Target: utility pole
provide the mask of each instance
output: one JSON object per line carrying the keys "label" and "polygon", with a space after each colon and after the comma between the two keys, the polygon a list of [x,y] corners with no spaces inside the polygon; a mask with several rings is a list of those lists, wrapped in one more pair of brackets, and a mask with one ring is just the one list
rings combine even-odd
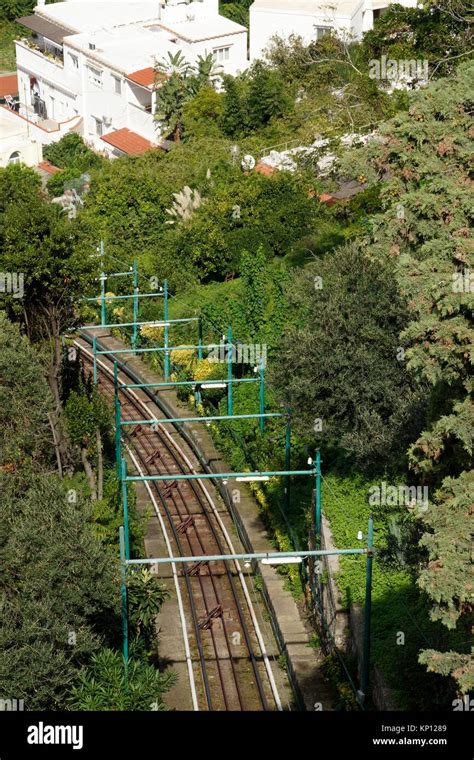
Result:
{"label": "utility pole", "polygon": [[232,328],[229,324],[228,330],[227,347],[227,359],[228,375],[227,402],[228,416],[233,416],[233,390],[232,386],[233,376],[233,341]]}
{"label": "utility pole", "polygon": [[138,318],[139,302],[138,295],[139,291],[138,280],[138,266],[137,259],[134,257],[133,264],[133,319],[132,346],[135,350],[136,347],[138,334],[138,325],[137,327]]}
{"label": "utility pole", "polygon": [[128,606],[126,580],[126,560],[125,547],[124,528],[120,525],[119,532],[120,556],[121,593],[121,610],[122,624],[123,646],[124,673],[125,675],[125,684],[128,685],[128,665],[129,653],[128,630]]}
{"label": "utility pole", "polygon": [[368,525],[367,546],[366,571],[365,599],[364,616],[363,649],[363,653],[361,673],[361,692],[359,695],[363,705],[369,695],[370,665],[371,631],[372,584],[373,560],[373,516],[370,514]]}
{"label": "utility pole", "polygon": [[[260,414],[263,415],[265,412],[265,374],[263,358],[260,363],[259,370],[260,383],[259,388],[259,398]],[[265,418],[262,416],[259,422],[260,431],[264,433],[265,425]]]}
{"label": "utility pole", "polygon": [[165,350],[164,355],[164,378],[167,382],[169,380],[170,370],[169,342],[169,326],[168,322],[169,318],[168,297],[168,280],[164,279],[164,308],[163,312],[164,330],[164,346]]}
{"label": "utility pole", "polygon": [[320,450],[318,449],[316,453],[316,461],[315,474],[316,478],[315,499],[315,531],[316,545],[319,549],[321,545],[321,459]]}

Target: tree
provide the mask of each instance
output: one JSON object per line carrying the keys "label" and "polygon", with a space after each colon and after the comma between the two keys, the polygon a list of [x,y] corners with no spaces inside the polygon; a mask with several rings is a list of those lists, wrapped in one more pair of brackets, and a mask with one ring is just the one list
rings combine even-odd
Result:
{"label": "tree", "polygon": [[[103,499],[104,470],[103,465],[103,436],[107,434],[111,428],[110,411],[104,398],[94,389],[88,393],[85,387],[81,386],[79,390],[70,393],[65,406],[65,414],[68,433],[72,445],[78,448],[91,493],[92,500]],[[96,474],[90,461],[96,462]]]}
{"label": "tree", "polygon": [[192,91],[196,93],[203,87],[211,87],[213,79],[221,72],[222,67],[217,64],[213,53],[209,53],[204,56],[200,55],[197,57],[196,64],[192,69],[193,75],[190,82]]}
{"label": "tree", "polygon": [[325,214],[326,210],[309,197],[306,182],[283,171],[269,178],[256,173],[245,174],[239,169],[229,169],[224,181],[217,181],[203,193],[203,202],[194,212],[186,225],[176,225],[162,239],[162,263],[171,272],[178,260],[186,272],[192,267],[197,277],[204,282],[214,279],[221,279],[240,270],[242,251],[256,252],[261,246],[269,259],[273,256],[284,256],[295,243],[309,233],[316,218]]}
{"label": "tree", "polygon": [[165,125],[174,141],[178,143],[181,141],[183,130],[183,108],[189,96],[188,88],[184,77],[174,71],[161,86],[157,94],[157,110],[155,114],[155,119],[161,122]]}
{"label": "tree", "polygon": [[143,569],[129,574],[127,582],[129,613],[129,622],[136,637],[143,637],[147,646],[152,646],[156,638],[156,619],[165,601],[169,598],[170,594],[166,587],[157,580],[149,570]]}
{"label": "tree", "polygon": [[469,7],[463,0],[428,0],[418,7],[409,8],[396,4],[390,5],[379,19],[375,22],[374,29],[365,34],[362,43],[362,52],[366,60],[379,58],[383,54],[389,59],[428,59],[431,78],[452,74],[463,57],[472,53],[472,33],[469,22]]}
{"label": "tree", "polygon": [[210,136],[214,133],[219,134],[219,126],[223,112],[223,95],[217,92],[212,86],[204,85],[199,90],[196,95],[185,104],[183,110],[183,116],[184,132],[187,139],[194,137],[204,137],[209,140]]}
{"label": "tree", "polygon": [[251,73],[247,103],[249,118],[249,123],[253,129],[264,126],[273,118],[277,118],[289,113],[294,108],[294,102],[283,79],[277,72],[267,68],[262,63],[258,62],[254,65]]}
{"label": "tree", "polygon": [[88,175],[91,170],[99,168],[105,160],[92,151],[78,134],[72,132],[67,134],[56,143],[52,143],[44,148],[43,153],[44,157],[54,165],[63,170],[52,175],[48,181],[47,186],[50,196],[57,197],[63,193],[69,181],[70,186],[80,186],[82,175]]}
{"label": "tree", "polygon": [[[471,561],[466,546],[467,520],[474,496],[472,483],[474,411],[472,400],[472,346],[474,342],[474,326],[472,316],[472,293],[473,250],[469,232],[472,221],[470,165],[474,63],[459,64],[454,77],[434,82],[425,90],[411,95],[409,110],[381,126],[382,140],[366,148],[349,153],[341,170],[365,176],[369,184],[381,183],[381,197],[385,211],[372,219],[372,233],[363,243],[372,256],[392,262],[400,291],[408,306],[408,321],[399,339],[406,348],[406,367],[418,381],[429,385],[428,412],[425,428],[409,447],[409,461],[412,469],[432,490],[429,509],[423,518],[424,535],[421,544],[429,550],[428,565],[421,571],[419,582],[432,599],[432,617],[448,626],[469,627],[473,612],[472,589],[466,582],[471,570]],[[422,656],[432,670],[446,674],[448,658],[441,653],[425,652]],[[453,675],[464,690],[467,681],[464,669],[452,668]]]}
{"label": "tree", "polygon": [[235,78],[230,76],[224,76],[224,87],[225,89],[223,101],[223,112],[220,121],[221,128],[226,135],[233,137],[246,131],[248,123],[248,114],[245,103],[241,93],[241,86]]}
{"label": "tree", "polygon": [[259,246],[254,252],[243,251],[240,264],[240,271],[243,300],[242,309],[246,327],[246,332],[253,341],[257,340],[264,321],[264,316],[268,294],[267,290],[268,282],[268,275],[266,271],[267,258],[263,247]]}
{"label": "tree", "polygon": [[44,157],[54,165],[62,169],[71,168],[77,168],[85,171],[93,167],[97,167],[101,165],[102,159],[84,143],[83,139],[77,133],[71,132],[63,136],[59,141],[45,146],[43,152]]}
{"label": "tree", "polygon": [[27,471],[13,476],[0,473],[0,490],[2,494],[2,523],[0,533],[0,548],[2,555],[2,572],[0,578],[0,591],[2,598],[2,614],[0,624],[0,676],[3,686],[2,697],[24,699],[27,710],[63,709],[66,696],[79,669],[104,642],[111,644],[117,639],[120,626],[118,613],[119,585],[115,563],[104,553],[102,545],[94,536],[87,503],[75,489],[70,489],[56,476],[32,475]]}
{"label": "tree", "polygon": [[0,352],[0,468],[15,472],[27,459],[31,459],[35,466],[49,465],[49,449],[52,443],[48,420],[48,415],[53,407],[51,394],[44,378],[41,363],[25,337],[21,336],[18,326],[8,321],[4,314],[0,312],[0,344],[3,348]]}
{"label": "tree", "polygon": [[359,468],[367,470],[400,465],[410,437],[422,424],[419,395],[397,355],[399,351],[399,334],[406,322],[406,305],[397,290],[392,268],[372,259],[355,244],[349,244],[308,267],[294,277],[290,285],[290,299],[298,315],[297,323],[285,332],[281,348],[271,366],[272,381],[287,406],[291,408],[298,428],[305,437],[316,438],[328,446],[339,446],[351,455],[353,463]]}
{"label": "tree", "polygon": [[219,10],[222,15],[248,28],[249,26],[249,8],[252,3],[252,0],[223,0],[219,6]]}
{"label": "tree", "polygon": [[[63,216],[58,208],[46,202],[31,175],[31,170],[10,166],[0,171],[0,186],[10,188],[10,196],[6,196],[0,210],[0,267],[5,272],[21,273],[24,279],[24,291],[22,299],[15,293],[3,294],[2,298],[11,317],[20,321],[31,343],[41,347],[49,386],[53,397],[52,425],[60,472],[69,463],[67,443],[61,423],[60,371],[61,363],[61,335],[75,323],[79,316],[78,308],[80,299],[87,290],[96,267],[91,258],[83,255],[76,245],[75,227]],[[15,185],[17,178],[28,192],[23,195]]]}

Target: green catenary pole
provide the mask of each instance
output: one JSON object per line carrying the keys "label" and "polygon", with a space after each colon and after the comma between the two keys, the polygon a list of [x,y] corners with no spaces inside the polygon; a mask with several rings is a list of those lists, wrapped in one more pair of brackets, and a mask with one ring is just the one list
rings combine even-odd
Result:
{"label": "green catenary pole", "polygon": [[[263,361],[261,361],[259,368],[259,376],[260,380],[259,393],[259,398],[260,414],[263,415],[265,414],[265,373]],[[259,424],[260,430],[263,432],[265,428],[265,417],[261,416]]]}
{"label": "green catenary pole", "polygon": [[138,263],[136,258],[134,258],[133,263],[133,296],[134,294],[133,303],[133,321],[132,344],[132,348],[136,348],[138,333],[138,328],[137,324],[139,316],[138,317],[139,309],[139,302],[138,295],[139,291],[138,278]]}
{"label": "green catenary pole", "polygon": [[127,465],[125,459],[121,458],[121,484],[123,513],[124,519],[125,543],[125,554],[127,561],[130,557],[129,534],[128,502],[127,470]]}
{"label": "green catenary pole", "polygon": [[118,477],[120,480],[121,470],[121,409],[119,397],[118,372],[118,363],[114,360],[114,399],[115,421],[115,447],[117,470]]}
{"label": "green catenary pole", "polygon": [[120,480],[121,474],[121,407],[120,402],[118,396],[116,396],[114,401],[115,409],[115,448],[117,468],[117,473]]}
{"label": "green catenary pole", "polygon": [[203,328],[202,319],[200,316],[198,319],[198,359],[201,360],[203,359]]}
{"label": "green catenary pole", "polygon": [[[291,419],[289,415],[286,427],[285,442],[285,469],[290,472],[291,468]],[[285,513],[288,517],[289,514],[290,500],[290,478],[287,476],[285,476],[285,483],[284,487],[285,493]]]}
{"label": "green catenary pole", "polygon": [[127,685],[128,675],[128,661],[129,655],[128,632],[128,620],[126,574],[126,561],[125,548],[124,529],[121,525],[119,529],[120,555],[121,594],[121,608],[122,624],[123,646],[123,654],[125,678],[125,682]]}
{"label": "green catenary pole", "polygon": [[101,284],[101,325],[103,326],[107,324],[106,304],[105,297],[105,285],[107,277],[103,271],[100,276]]}
{"label": "green catenary pole", "polygon": [[228,416],[233,416],[233,390],[232,386],[233,374],[233,349],[232,328],[229,324],[228,330],[227,351],[228,377],[227,400],[227,412]]}
{"label": "green catenary pole", "polygon": [[318,449],[316,453],[316,464],[315,475],[316,479],[315,500],[315,530],[316,546],[319,548],[321,544],[321,459],[320,450]]}
{"label": "green catenary pole", "polygon": [[373,516],[371,515],[368,522],[367,548],[366,571],[365,603],[364,612],[364,627],[363,650],[363,656],[361,672],[361,689],[363,702],[365,702],[368,696],[369,688],[370,660],[371,628],[372,585],[373,559]]}
{"label": "green catenary pole", "polygon": [[96,336],[93,336],[93,382],[95,386],[97,383],[97,340]]}
{"label": "green catenary pole", "polygon": [[164,327],[164,379],[169,381],[170,369],[169,340],[169,332],[168,319],[169,315],[168,310],[168,282],[166,278],[164,281],[164,301],[163,320],[165,324]]}

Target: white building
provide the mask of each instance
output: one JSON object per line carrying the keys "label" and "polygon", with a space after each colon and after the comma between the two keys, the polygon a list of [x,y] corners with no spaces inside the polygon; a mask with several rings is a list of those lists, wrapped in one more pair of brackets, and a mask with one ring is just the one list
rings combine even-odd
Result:
{"label": "white building", "polygon": [[24,120],[18,119],[14,113],[6,108],[0,108],[0,167],[5,167],[9,164],[21,163],[28,166],[35,167],[42,161],[42,144],[31,135],[28,123]]}
{"label": "white building", "polygon": [[[318,39],[332,31],[360,39],[363,33],[372,29],[375,19],[391,4],[390,0],[255,0],[250,7],[250,60],[264,57],[264,52],[275,35],[287,39],[291,34],[300,36],[306,44]],[[417,0],[396,0],[405,7],[416,7]]]}
{"label": "white building", "polygon": [[76,130],[96,149],[115,155],[140,153],[160,141],[160,128],[154,117],[156,103],[154,63],[180,50],[188,62],[194,64],[197,58],[212,53],[223,73],[235,74],[247,67],[247,29],[219,15],[218,0],[198,0],[194,2],[179,0],[72,0],[45,5],[41,0],[33,14],[18,21],[34,34],[33,39],[16,41],[16,49],[20,106],[20,115],[36,123],[38,133],[46,143],[57,140],[67,131]]}

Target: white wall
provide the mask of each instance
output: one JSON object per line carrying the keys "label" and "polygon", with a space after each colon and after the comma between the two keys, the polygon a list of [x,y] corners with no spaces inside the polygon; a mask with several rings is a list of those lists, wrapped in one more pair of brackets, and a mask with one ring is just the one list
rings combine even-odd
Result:
{"label": "white wall", "polygon": [[12,154],[16,153],[20,153],[20,162],[28,166],[37,166],[42,160],[42,147],[41,143],[30,138],[28,125],[17,117],[13,122],[5,108],[0,110],[0,167],[6,167],[9,163]]}
{"label": "white wall", "polygon": [[229,47],[229,60],[216,60],[216,67],[222,66],[222,73],[234,75],[246,69],[248,65],[247,56],[247,33],[227,35],[217,38],[196,43],[192,45],[191,54],[195,60],[198,55],[204,56],[218,49],[224,49]]}
{"label": "white wall", "polygon": [[22,113],[32,116],[32,103],[30,77],[36,77],[37,83],[33,88],[46,103],[47,117],[59,122],[65,121],[74,117],[76,111],[80,114],[80,106],[77,95],[79,87],[79,77],[61,64],[60,60],[54,60],[47,58],[38,51],[30,48],[23,43],[16,41],[16,53],[19,88],[19,97]]}
{"label": "white wall", "polygon": [[264,50],[269,44],[272,37],[277,35],[286,39],[292,34],[301,36],[306,44],[316,39],[316,26],[325,27],[332,27],[342,31],[350,31],[350,18],[340,17],[335,18],[330,10],[321,10],[320,12],[300,13],[291,12],[289,4],[289,11],[261,9],[250,7],[250,60],[263,57]]}
{"label": "white wall", "polygon": [[[340,32],[350,33],[355,39],[360,39],[365,32],[373,28],[373,10],[387,7],[391,4],[389,0],[354,0],[352,7],[344,6],[344,12],[337,10],[337,0],[333,9],[329,0],[326,8],[309,12],[292,10],[292,1],[288,0],[287,9],[282,9],[281,4],[273,10],[272,6],[263,8],[256,7],[256,3],[250,7],[250,60],[263,57],[263,53],[273,36],[277,35],[286,39],[292,34],[301,36],[307,44],[316,38],[314,26],[331,26]],[[405,7],[416,7],[418,0],[396,0]]]}

